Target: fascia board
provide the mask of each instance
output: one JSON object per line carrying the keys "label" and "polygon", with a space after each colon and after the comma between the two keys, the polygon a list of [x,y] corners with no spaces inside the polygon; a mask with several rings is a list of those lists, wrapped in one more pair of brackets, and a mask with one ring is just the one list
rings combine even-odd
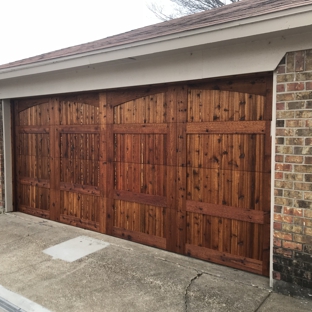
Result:
{"label": "fascia board", "polygon": [[85,66],[91,66],[97,64],[136,58],[141,56],[154,54],[163,52],[176,51],[181,49],[200,47],[210,45],[214,47],[232,42],[234,44],[245,39],[249,40],[253,37],[257,40],[257,37],[282,32],[287,36],[287,33],[305,28],[311,26],[312,14],[312,5],[302,7],[255,17],[214,26],[198,29],[137,42],[76,55],[64,57],[6,69],[0,70],[0,80],[37,74],[48,72],[75,68]]}

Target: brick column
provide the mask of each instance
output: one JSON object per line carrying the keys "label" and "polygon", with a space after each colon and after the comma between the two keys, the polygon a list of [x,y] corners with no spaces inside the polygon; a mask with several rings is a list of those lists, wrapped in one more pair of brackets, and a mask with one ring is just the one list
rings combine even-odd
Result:
{"label": "brick column", "polygon": [[274,243],[273,265],[274,289],[283,293],[295,296],[303,296],[311,298],[312,292],[312,162],[312,50],[287,53],[284,59],[277,68],[277,83],[276,88],[277,94],[276,147],[275,170]]}

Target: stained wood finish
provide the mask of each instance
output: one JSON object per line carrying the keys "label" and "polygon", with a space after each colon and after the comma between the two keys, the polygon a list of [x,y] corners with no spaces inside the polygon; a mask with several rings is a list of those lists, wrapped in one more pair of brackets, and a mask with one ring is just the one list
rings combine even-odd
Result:
{"label": "stained wood finish", "polygon": [[187,179],[186,183],[187,209],[187,254],[219,263],[225,263],[234,267],[244,267],[245,270],[264,275],[268,275],[267,265],[262,264],[269,261],[263,254],[263,238],[269,221],[268,210],[268,200],[270,175],[268,161],[269,150],[265,147],[270,141],[268,130],[270,120],[264,120],[265,116],[270,119],[266,112],[266,97],[262,95],[215,90],[189,89],[187,136]]}
{"label": "stained wood finish", "polygon": [[265,77],[248,78],[244,77],[231,80],[218,80],[211,82],[183,85],[69,95],[15,101],[15,160],[17,209],[23,212],[111,235],[263,275],[268,275],[269,266],[270,182],[271,143],[270,132],[272,89],[272,79]]}
{"label": "stained wood finish", "polygon": [[166,122],[167,116],[167,108],[164,101],[164,94],[160,93],[143,97],[114,106],[113,113],[114,159],[114,198],[113,233],[118,236],[136,240],[150,245],[151,237],[157,247],[165,247],[165,233],[167,194],[167,134],[168,130]]}
{"label": "stained wood finish", "polygon": [[50,178],[51,168],[50,131],[49,124],[50,126],[51,115],[49,99],[42,99],[34,101],[29,100],[15,105],[15,123],[16,127],[15,136],[15,154],[16,164],[15,171],[17,176],[16,195],[17,204],[20,211],[28,213],[45,218],[50,218]]}

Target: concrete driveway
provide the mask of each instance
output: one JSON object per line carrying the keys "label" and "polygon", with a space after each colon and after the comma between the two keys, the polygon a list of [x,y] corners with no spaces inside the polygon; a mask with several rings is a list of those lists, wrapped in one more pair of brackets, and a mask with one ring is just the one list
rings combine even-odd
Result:
{"label": "concrete driveway", "polygon": [[[245,311],[272,311],[277,312],[312,311],[312,302],[287,297],[271,292],[267,278],[220,266],[108,236],[18,213],[0,215],[0,310],[11,311],[4,303],[11,304],[12,311],[76,311],[128,311],[156,311]],[[83,237],[95,243],[90,244],[100,246],[98,250],[71,262],[57,258],[43,252],[46,249],[75,238]],[[66,246],[65,251],[69,250]]]}

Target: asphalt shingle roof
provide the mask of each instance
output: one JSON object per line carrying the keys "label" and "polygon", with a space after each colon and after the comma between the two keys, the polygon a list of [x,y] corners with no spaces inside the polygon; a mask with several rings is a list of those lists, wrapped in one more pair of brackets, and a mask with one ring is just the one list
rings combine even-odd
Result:
{"label": "asphalt shingle roof", "polygon": [[29,64],[37,63],[42,61],[51,60],[63,57],[71,56],[99,50],[107,48],[120,46],[126,44],[133,43],[165,36],[203,28],[213,26],[220,25],[229,22],[242,20],[247,18],[259,16],[294,8],[312,4],[312,0],[244,0],[239,2],[227,5],[223,7],[202,12],[171,20],[137,29],[124,33],[87,43],[78,45],[63,49],[47,53],[6,64],[0,66],[0,69],[11,68]]}

